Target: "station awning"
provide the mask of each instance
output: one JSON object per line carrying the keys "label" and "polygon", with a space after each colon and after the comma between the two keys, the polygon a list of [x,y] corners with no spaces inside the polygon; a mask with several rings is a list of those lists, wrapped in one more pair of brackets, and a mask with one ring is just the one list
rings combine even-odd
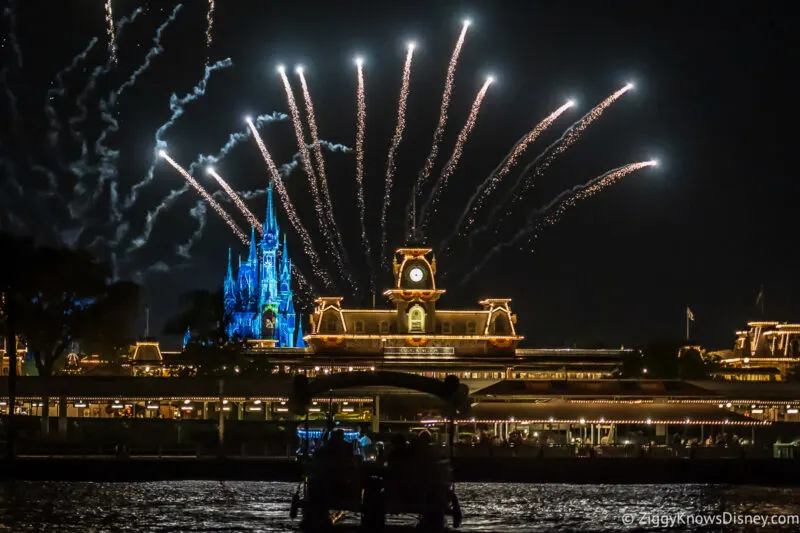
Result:
{"label": "station awning", "polygon": [[743,425],[751,426],[772,425],[769,421],[755,420],[716,406],[688,404],[640,403],[586,402],[581,403],[559,400],[540,402],[482,402],[473,406],[469,418],[458,420],[459,423],[475,422],[480,423],[513,422],[519,423],[620,424],[640,424]]}

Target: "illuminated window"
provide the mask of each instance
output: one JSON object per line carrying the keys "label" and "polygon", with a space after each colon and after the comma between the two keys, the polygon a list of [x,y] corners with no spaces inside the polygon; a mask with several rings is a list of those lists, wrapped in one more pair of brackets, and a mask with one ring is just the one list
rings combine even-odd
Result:
{"label": "illuminated window", "polygon": [[452,331],[451,323],[449,322],[442,322],[441,326],[441,330],[443,334],[450,334]]}
{"label": "illuminated window", "polygon": [[364,321],[360,320],[356,320],[354,324],[354,332],[358,334],[364,333]]}
{"label": "illuminated window", "polygon": [[421,305],[415,305],[409,310],[408,316],[409,332],[416,333],[424,333],[425,312]]}
{"label": "illuminated window", "polygon": [[381,320],[379,324],[379,330],[381,334],[389,333],[389,322],[385,320]]}
{"label": "illuminated window", "polygon": [[466,324],[466,331],[467,335],[474,335],[476,332],[476,325],[475,321],[468,321]]}
{"label": "illuminated window", "polygon": [[338,321],[336,317],[332,316],[327,316],[324,322],[324,328],[326,333],[336,333]]}

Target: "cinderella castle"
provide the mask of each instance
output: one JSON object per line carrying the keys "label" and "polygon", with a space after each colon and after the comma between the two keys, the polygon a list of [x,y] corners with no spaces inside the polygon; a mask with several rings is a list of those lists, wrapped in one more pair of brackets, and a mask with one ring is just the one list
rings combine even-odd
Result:
{"label": "cinderella castle", "polygon": [[257,244],[254,227],[251,231],[251,238],[248,258],[244,261],[239,257],[238,272],[234,275],[229,248],[227,273],[224,283],[224,310],[228,336],[232,338],[276,340],[276,347],[304,347],[302,325],[297,323],[291,286],[292,272],[284,234],[281,248],[280,233],[273,205],[272,186],[270,182],[267,200],[266,219],[263,225],[263,238]]}

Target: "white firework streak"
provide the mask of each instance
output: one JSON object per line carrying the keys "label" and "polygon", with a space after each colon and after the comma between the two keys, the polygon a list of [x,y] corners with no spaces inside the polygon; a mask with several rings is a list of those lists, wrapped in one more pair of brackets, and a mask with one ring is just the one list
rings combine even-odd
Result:
{"label": "white firework streak", "polygon": [[568,109],[574,106],[574,102],[569,101],[547,116],[517,142],[509,153],[504,159],[489,175],[477,189],[468,202],[449,236],[445,238],[441,245],[441,250],[445,249],[448,243],[458,232],[462,224],[466,222],[464,230],[469,229],[476,219],[477,214],[488,196],[497,188],[502,180],[514,166],[519,158],[525,151],[529,145],[535,141],[556,119]]}
{"label": "white firework streak", "polygon": [[263,236],[263,228],[261,223],[247,207],[242,200],[221,175],[216,170],[211,167],[208,167],[207,171],[219,184],[246,218],[252,227],[255,227],[259,234]]}
{"label": "white firework streak", "polygon": [[274,183],[277,192],[281,199],[281,203],[291,224],[303,243],[303,249],[311,264],[314,275],[324,283],[327,289],[334,290],[335,286],[331,277],[322,266],[319,257],[314,248],[310,235],[303,225],[288,195],[281,174],[278,170],[271,155],[252,121],[248,121],[249,126]]}
{"label": "white firework streak", "polygon": [[494,78],[489,77],[486,81],[478,93],[474,101],[467,119],[463,127],[458,136],[453,152],[443,168],[431,194],[428,201],[423,207],[420,218],[421,222],[421,226],[425,227],[427,217],[430,212],[435,212],[437,203],[439,198],[447,184],[449,178],[455,171],[462,155],[463,155],[463,150],[471,132],[475,127],[482,102]]}
{"label": "white firework streak", "polygon": [[107,26],[108,43],[109,57],[113,63],[117,63],[116,52],[116,41],[113,17],[112,4],[112,0],[106,0],[105,7],[105,18]]}
{"label": "white firework streak", "polygon": [[365,85],[363,71],[363,64],[360,59],[357,63],[357,76],[358,80],[357,89],[357,126],[355,150],[356,152],[356,166],[357,200],[359,210],[362,242],[367,262],[370,269],[370,277],[371,285],[374,284],[375,275],[370,245],[365,222],[366,210],[364,194],[364,145],[366,118],[366,106]]}
{"label": "white firework streak", "polygon": [[285,69],[281,67],[279,71],[284,87],[300,154],[303,168],[308,178],[313,198],[317,221],[321,229],[332,246],[327,246],[326,250],[330,252],[341,276],[348,281],[353,289],[358,290],[346,267],[342,252],[336,244],[335,232],[331,224],[327,222],[326,210],[320,194],[315,173],[311,162],[310,155],[305,140],[299,111]]}
{"label": "white firework streak", "polygon": [[305,105],[307,119],[312,140],[312,144],[306,148],[313,148],[318,171],[319,185],[321,192],[321,196],[325,206],[324,210],[328,218],[328,222],[333,229],[338,245],[346,258],[346,253],[341,233],[336,223],[329,189],[322,150],[322,146],[319,138],[318,131],[313,103],[302,68],[298,68],[297,73],[299,77]]}
{"label": "white firework streak", "polygon": [[415,189],[418,197],[423,186],[430,174],[432,168],[438,155],[439,146],[446,126],[447,116],[454,84],[454,79],[457,63],[465,38],[469,24],[465,22],[453,52],[448,66],[440,111],[440,116],[434,134],[431,150],[417,179]]}
{"label": "white firework streak", "polygon": [[162,151],[159,155],[169,163],[177,172],[181,174],[192,187],[194,187],[201,196],[223,219],[238,239],[239,238],[245,245],[249,242],[246,236],[227,213],[211,196],[190,174],[167,154]]}
{"label": "white firework streak", "polygon": [[[630,83],[608,97],[571,125],[560,138],[553,142],[530,163],[523,169],[518,178],[500,202],[495,205],[488,218],[489,222],[497,220],[497,214],[504,206],[510,202],[512,206],[528,191],[533,184],[536,177],[541,176],[553,161],[579,139],[583,131],[597,119],[601,116],[603,112],[621,96],[634,87]],[[476,234],[486,230],[488,226],[484,226],[475,230]],[[530,175],[530,179],[526,179],[533,168],[535,172]]]}
{"label": "white firework streak", "polygon": [[[130,245],[126,251],[126,255],[147,244],[160,214],[171,208],[181,196],[189,190],[188,183],[179,189],[172,190],[155,208],[146,214],[145,225],[141,235],[132,240]],[[192,175],[197,168],[203,165],[212,165],[217,163],[231,151],[237,145],[251,136],[251,131],[248,127],[243,130],[230,135],[227,141],[215,155],[201,155],[188,167],[187,172]],[[276,112],[258,116],[255,122],[258,127],[270,122],[284,120],[289,117],[281,113]]]}
{"label": "white firework streak", "polygon": [[206,17],[207,21],[206,39],[207,55],[207,62],[208,62],[213,39],[213,34],[212,32],[214,19],[215,1],[213,0],[208,0],[208,9]]}
{"label": "white firework streak", "polygon": [[590,198],[632,172],[648,167],[656,166],[657,162],[652,160],[628,164],[606,172],[585,183],[563,191],[547,204],[529,215],[526,225],[519,230],[512,238],[507,241],[498,243],[485,254],[483,259],[475,268],[462,278],[462,286],[484,266],[494,254],[505,248],[512,247],[525,238],[537,238],[541,230],[558,222],[566,211],[574,207],[580,201]]}
{"label": "white firework streak", "polygon": [[406,121],[406,111],[409,92],[411,68],[414,46],[409,45],[403,72],[398,108],[396,129],[388,151],[384,196],[381,215],[381,266],[387,263],[386,253],[388,244],[387,225],[388,210],[391,202],[391,192],[393,183],[393,179],[396,168],[395,160],[396,154],[400,144],[405,127]]}
{"label": "white firework streak", "polygon": [[209,78],[212,72],[221,69],[231,67],[234,63],[228,58],[205,67],[204,75],[200,82],[186,95],[182,98],[178,98],[176,94],[171,95],[169,106],[172,112],[168,121],[157,129],[155,136],[154,159],[144,178],[133,186],[125,203],[125,208],[128,209],[136,202],[138,191],[140,189],[152,181],[159,151],[166,149],[166,143],[163,138],[164,135],[184,113],[186,105],[196,100],[205,94],[206,89]]}

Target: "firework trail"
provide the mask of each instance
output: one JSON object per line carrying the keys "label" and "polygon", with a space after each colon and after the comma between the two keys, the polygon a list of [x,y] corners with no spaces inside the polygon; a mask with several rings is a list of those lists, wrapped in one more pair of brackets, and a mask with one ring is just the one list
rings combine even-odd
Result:
{"label": "firework trail", "polygon": [[388,244],[387,231],[387,223],[388,211],[391,200],[391,192],[395,170],[395,156],[400,144],[405,127],[407,101],[409,93],[411,66],[415,45],[413,42],[408,44],[408,50],[403,71],[398,107],[396,129],[390,145],[387,160],[387,168],[386,172],[384,196],[381,214],[381,253],[380,258],[381,264],[386,264],[387,260],[386,256],[386,252]]}
{"label": "firework trail", "polygon": [[310,235],[303,225],[285,188],[281,174],[278,170],[271,155],[252,121],[248,120],[248,125],[256,142],[270,174],[285,211],[290,222],[303,243],[303,248],[305,253],[312,265],[312,269],[316,277],[321,279],[328,289],[334,289],[335,285],[330,276],[321,265],[319,257],[314,248]]}
{"label": "firework trail", "polygon": [[[633,85],[629,83],[609,96],[570,126],[561,137],[552,143],[529,164],[520,174],[518,178],[501,202],[496,204],[489,217],[490,221],[494,220],[499,210],[511,200],[512,206],[532,186],[534,179],[542,174],[556,158],[578,140],[583,131],[603,114],[605,110],[609,107],[621,96],[633,88]],[[536,168],[529,180],[525,180],[532,168]],[[521,186],[522,190],[518,191]]]}
{"label": "firework trail", "polygon": [[[182,6],[178,4],[164,23],[157,28],[152,47],[146,55],[143,64],[115,91],[111,92],[107,100],[100,100],[99,107],[102,119],[107,125],[101,132],[94,145],[95,151],[100,159],[94,170],[100,174],[90,199],[85,207],[91,206],[96,202],[103,190],[105,183],[117,176],[117,162],[119,155],[119,151],[107,148],[104,143],[108,135],[119,130],[118,120],[111,114],[111,110],[116,104],[118,99],[126,89],[135,85],[137,78],[149,68],[153,59],[164,51],[161,41],[163,32],[175,19]],[[121,216],[118,205],[118,196],[116,194],[110,209],[112,220],[118,220]],[[76,185],[76,194],[79,186],[82,194],[83,186],[79,181]],[[75,196],[83,196],[81,193]]]}
{"label": "firework trail", "polygon": [[105,7],[105,18],[107,26],[108,43],[109,57],[115,65],[117,61],[116,54],[116,42],[114,25],[112,7],[112,0],[106,0]]}
{"label": "firework trail", "polygon": [[313,301],[313,296],[316,292],[313,286],[298,268],[293,264],[291,264],[292,276],[297,282],[298,290],[295,294],[299,296],[298,301],[299,307],[304,308],[310,308]]}
{"label": "firework trail", "polygon": [[483,259],[475,268],[462,278],[461,282],[462,286],[483,267],[494,254],[505,248],[513,246],[526,237],[537,238],[541,230],[557,223],[565,213],[579,202],[595,195],[627,175],[641,169],[659,165],[656,160],[646,161],[628,164],[611,170],[596,177],[585,183],[563,191],[547,204],[529,215],[526,225],[519,230],[511,239],[497,244],[485,254]]}
{"label": "firework trail", "polygon": [[371,285],[374,284],[375,275],[369,239],[367,235],[365,220],[364,175],[364,146],[366,115],[366,104],[365,87],[363,71],[363,60],[359,57],[356,61],[357,67],[357,126],[355,150],[356,152],[356,165],[357,201],[359,210],[361,230],[361,236],[366,258],[370,269],[370,275]]}
{"label": "firework trail", "polygon": [[210,50],[212,45],[213,37],[212,31],[213,27],[214,18],[215,2],[214,0],[208,0],[208,9],[206,17],[207,21],[206,39],[207,53],[207,64],[210,59]]}
{"label": "firework trail", "polygon": [[536,140],[556,119],[568,109],[574,106],[574,101],[568,101],[540,122],[530,131],[517,142],[509,153],[499,165],[495,168],[478,188],[469,200],[464,210],[461,214],[451,233],[444,239],[441,245],[441,250],[445,249],[448,243],[458,232],[462,224],[466,221],[465,230],[469,228],[474,222],[478,212],[482,206],[483,201],[492,193],[516,163],[520,156],[524,153],[528,146]]}
{"label": "firework trail", "polygon": [[318,224],[328,240],[334,245],[326,247],[333,257],[340,273],[356,291],[356,286],[346,267],[343,257],[344,250],[335,245],[336,241],[335,233],[330,224],[326,223],[326,210],[318,188],[315,174],[311,163],[310,154],[304,139],[302,124],[298,108],[296,104],[292,89],[283,66],[279,66],[278,70],[283,83],[292,119],[303,168],[308,177],[314,203]]}
{"label": "firework trail", "polygon": [[190,211],[190,216],[199,222],[196,229],[189,238],[185,244],[177,245],[175,250],[176,254],[187,259],[191,259],[190,251],[203,235],[206,224],[206,205],[203,200],[199,200],[194,207]]}
{"label": "firework trail", "polygon": [[[109,57],[104,65],[100,65],[94,68],[86,84],[81,92],[78,96],[76,102],[78,109],[78,114],[68,120],[71,134],[77,143],[83,144],[83,136],[77,129],[78,125],[86,120],[88,113],[86,102],[90,93],[96,86],[100,76],[108,73],[114,65],[110,57]],[[116,30],[116,36],[118,42],[121,37],[123,29],[127,24],[135,21],[138,16],[142,13],[142,8],[138,8],[132,12],[130,16],[121,18],[117,23]]]}
{"label": "firework trail", "polygon": [[54,147],[57,143],[58,132],[61,128],[61,124],[56,113],[53,102],[56,97],[63,97],[65,93],[64,81],[64,77],[75,69],[81,61],[85,60],[89,53],[99,40],[96,37],[91,39],[84,50],[74,57],[68,65],[56,74],[54,86],[48,89],[45,95],[44,113],[48,120],[49,129],[47,134],[50,145]]}
{"label": "firework trail", "polygon": [[453,52],[448,66],[440,111],[440,117],[436,128],[434,132],[431,150],[417,179],[415,189],[417,195],[419,195],[425,182],[429,176],[438,154],[439,145],[443,136],[447,120],[447,115],[454,84],[454,79],[457,63],[470,23],[469,21],[465,21],[460,35]]}
{"label": "firework trail", "polygon": [[138,77],[148,69],[151,65],[151,61],[157,56],[163,53],[164,49],[161,42],[163,32],[176,18],[178,13],[182,7],[182,4],[177,4],[166,21],[157,28],[153,42],[153,46],[146,55],[143,62],[123,84],[115,91],[110,94],[109,99],[111,107],[115,106],[117,100],[126,89],[132,87],[136,82]]}
{"label": "firework trail", "polygon": [[[205,67],[204,75],[200,82],[186,95],[182,98],[178,98],[176,94],[171,94],[169,106],[172,112],[168,121],[158,128],[155,135],[155,143],[154,152],[157,157],[160,151],[166,149],[166,143],[163,139],[163,136],[169,128],[173,126],[177,119],[181,117],[185,111],[185,106],[190,103],[205,95],[207,84],[211,73],[220,69],[231,67],[234,63],[228,58]],[[152,181],[157,160],[155,157],[151,165],[148,169],[144,179],[137,183],[131,188],[130,193],[125,203],[125,208],[128,209],[136,202],[138,191],[140,189]]]}
{"label": "firework trail", "polygon": [[421,226],[425,226],[427,216],[429,212],[434,212],[439,198],[446,185],[449,178],[455,171],[462,155],[464,147],[468,139],[471,132],[475,127],[482,102],[489,88],[494,79],[489,76],[478,93],[474,101],[467,119],[462,129],[459,134],[451,156],[443,168],[431,194],[428,200],[424,205],[420,216]]}
{"label": "firework trail", "polygon": [[[145,245],[148,241],[160,214],[170,209],[181,196],[189,190],[189,186],[185,184],[182,188],[171,191],[167,197],[151,211],[146,214],[144,228],[141,235],[132,240],[131,244],[126,251],[126,255]],[[245,130],[231,134],[227,141],[215,155],[201,155],[188,167],[187,172],[192,175],[199,166],[216,164],[241,142],[251,137],[251,130],[247,127]],[[275,112],[271,114],[259,115],[255,121],[256,127],[260,127],[264,124],[275,121],[284,120],[289,117],[281,113]]]}
{"label": "firework trail", "polygon": [[313,103],[307,84],[302,67],[298,65],[296,72],[300,80],[306,112],[307,119],[312,139],[311,148],[314,149],[315,157],[319,174],[319,186],[321,190],[321,194],[330,227],[334,229],[334,233],[339,247],[345,253],[344,245],[342,237],[335,220],[322,151],[322,146],[319,138],[318,131]]}
{"label": "firework trail", "polygon": [[247,219],[250,225],[256,228],[260,235],[263,235],[263,231],[262,224],[248,208],[241,199],[226,181],[216,171],[213,167],[208,167],[207,171],[219,184]]}
{"label": "firework trail", "polygon": [[167,161],[177,172],[181,174],[192,187],[194,187],[201,196],[223,219],[234,233],[244,244],[248,244],[249,242],[246,236],[227,213],[211,196],[189,173],[176,162],[162,149],[158,155]]}

